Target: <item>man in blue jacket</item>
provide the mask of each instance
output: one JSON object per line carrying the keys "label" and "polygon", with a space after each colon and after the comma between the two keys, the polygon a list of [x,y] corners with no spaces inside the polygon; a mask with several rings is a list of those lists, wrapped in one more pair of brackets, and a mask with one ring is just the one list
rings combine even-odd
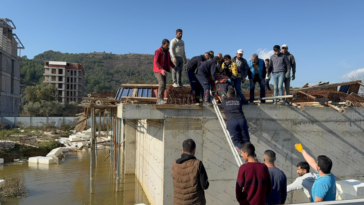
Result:
{"label": "man in blue jacket", "polygon": [[204,102],[203,104],[208,106],[212,105],[210,97],[211,84],[209,80],[208,79],[210,76],[214,83],[216,80],[215,76],[216,72],[216,64],[217,64],[216,60],[212,59],[205,61],[198,67],[196,77],[203,88],[204,98]]}
{"label": "man in blue jacket", "polygon": [[[251,59],[248,63],[249,68],[248,73],[250,84],[250,103],[254,102],[255,95],[254,97],[255,91],[255,85],[257,82],[260,86],[260,98],[266,97],[265,96],[265,85],[266,69],[265,64],[263,59],[259,59],[257,54],[253,54]],[[262,100],[262,103],[265,103],[265,100]]]}
{"label": "man in blue jacket", "polygon": [[203,89],[201,85],[199,83],[196,77],[196,70],[201,64],[203,62],[210,59],[211,57],[210,58],[211,55],[207,52],[203,55],[201,55],[193,57],[187,64],[186,71],[186,75],[188,79],[190,84],[191,92],[194,104],[196,101],[196,93],[199,93],[202,99],[203,94],[202,96]]}

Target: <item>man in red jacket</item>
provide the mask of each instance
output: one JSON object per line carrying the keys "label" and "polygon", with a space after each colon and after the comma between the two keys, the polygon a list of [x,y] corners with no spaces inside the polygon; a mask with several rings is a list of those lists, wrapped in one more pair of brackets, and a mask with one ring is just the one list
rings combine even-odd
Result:
{"label": "man in red jacket", "polygon": [[158,81],[159,86],[157,100],[157,104],[166,104],[166,102],[164,99],[164,92],[166,88],[166,72],[170,72],[170,67],[175,68],[175,66],[171,60],[169,51],[169,45],[170,43],[168,39],[164,39],[162,42],[162,46],[155,51],[153,71]]}
{"label": "man in red jacket", "polygon": [[240,205],[266,205],[266,196],[271,192],[272,186],[270,176],[270,174],[266,165],[262,163],[256,161],[255,156],[255,147],[249,142],[245,142],[241,147],[241,153],[243,158],[246,163],[240,166],[237,179],[236,188],[236,198]]}

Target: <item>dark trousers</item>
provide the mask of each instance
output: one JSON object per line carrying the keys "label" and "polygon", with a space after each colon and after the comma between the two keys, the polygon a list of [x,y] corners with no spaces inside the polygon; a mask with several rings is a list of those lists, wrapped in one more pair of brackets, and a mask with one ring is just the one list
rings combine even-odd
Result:
{"label": "dark trousers", "polygon": [[159,86],[158,90],[158,94],[157,99],[159,100],[163,100],[164,98],[164,92],[166,88],[166,77],[167,73],[164,75],[163,75],[160,73],[154,73],[156,78],[157,78]]}
{"label": "dark trousers", "polygon": [[249,135],[247,122],[245,118],[241,118],[243,119],[238,119],[228,120],[227,123],[227,128],[229,132],[233,143],[236,147],[240,149],[243,143],[248,142],[250,142],[250,137]]}
{"label": "dark trousers", "polygon": [[[255,97],[254,95],[255,93],[255,85],[257,82],[260,86],[260,98],[266,97],[265,96],[265,81],[262,82],[262,78],[261,80],[259,76],[257,73],[252,81],[251,80],[250,87],[250,101],[253,102]],[[262,103],[265,103],[265,100],[262,100]]]}
{"label": "dark trousers", "polygon": [[196,75],[196,77],[203,89],[204,99],[203,97],[205,103],[206,102],[210,102],[210,93],[211,85],[209,81],[207,76],[205,76],[205,74],[203,72],[199,71]]}
{"label": "dark trousers", "polygon": [[175,83],[179,85],[182,85],[181,79],[182,77],[183,63],[183,59],[179,57],[176,57],[176,63],[175,68],[172,68],[172,77],[173,83]]}
{"label": "dark trousers", "polygon": [[266,86],[266,90],[271,90],[270,85],[269,86],[270,79],[265,79]]}
{"label": "dark trousers", "polygon": [[198,94],[200,95],[200,99],[204,98],[203,97],[203,89],[198,80],[197,79],[196,75],[194,70],[190,70],[186,72],[186,75],[189,81],[191,90],[191,93],[196,95]]}

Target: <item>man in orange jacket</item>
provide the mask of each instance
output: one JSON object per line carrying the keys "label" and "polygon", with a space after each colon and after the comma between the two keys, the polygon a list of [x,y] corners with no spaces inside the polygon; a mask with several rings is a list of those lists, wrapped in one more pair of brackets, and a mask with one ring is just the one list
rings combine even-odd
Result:
{"label": "man in orange jacket", "polygon": [[164,92],[166,88],[166,72],[171,72],[170,67],[175,68],[175,66],[171,60],[169,51],[169,45],[170,43],[168,39],[164,39],[162,42],[162,46],[155,51],[154,60],[153,72],[158,81],[159,86],[157,100],[157,104],[166,104],[166,102],[164,99]]}

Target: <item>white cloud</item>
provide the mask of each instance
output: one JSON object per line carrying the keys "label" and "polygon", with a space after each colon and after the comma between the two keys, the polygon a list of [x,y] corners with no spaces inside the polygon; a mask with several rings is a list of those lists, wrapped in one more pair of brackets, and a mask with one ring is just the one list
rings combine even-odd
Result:
{"label": "white cloud", "polygon": [[274,51],[272,50],[268,51],[267,49],[258,49],[257,51],[259,52],[257,53],[259,57],[260,58],[264,60],[268,58],[269,59],[273,54],[274,56]]}
{"label": "white cloud", "polygon": [[362,68],[360,69],[354,70],[342,76],[342,78],[346,78],[359,77],[358,75],[364,75],[364,68]]}

